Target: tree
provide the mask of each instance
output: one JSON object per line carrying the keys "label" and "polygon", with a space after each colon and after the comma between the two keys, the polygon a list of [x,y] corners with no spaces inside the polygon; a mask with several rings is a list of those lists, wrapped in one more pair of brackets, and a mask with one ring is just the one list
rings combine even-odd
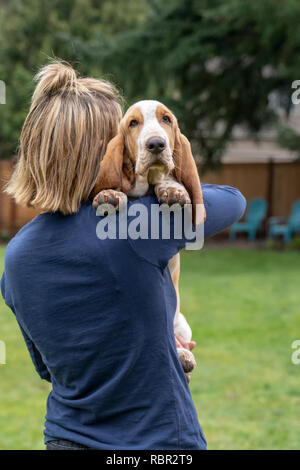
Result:
{"label": "tree", "polygon": [[264,0],[248,2],[244,0],[124,0],[29,0],[12,0],[0,8],[0,79],[7,83],[7,105],[0,105],[0,157],[8,157],[15,151],[21,127],[26,114],[33,85],[32,78],[37,69],[53,56],[68,60],[84,75],[103,76],[117,83],[127,98],[129,104],[140,98],[156,98],[170,106],[178,117],[183,131],[192,142],[195,151],[203,156],[206,167],[217,165],[235,126],[242,126],[255,136],[263,126],[276,124],[277,118],[276,110],[270,105],[270,96],[275,96],[287,114],[291,105],[291,83],[300,76],[300,30],[297,25],[300,14],[299,0]]}
{"label": "tree", "polygon": [[102,76],[102,71],[99,62],[90,60],[86,62],[82,60],[81,45],[87,42],[96,40],[100,34],[110,37],[117,33],[131,28],[144,17],[143,0],[88,0],[28,0],[24,2],[20,0],[12,0],[6,4],[0,6],[0,79],[6,83],[7,97],[5,105],[0,105],[0,158],[9,158],[16,152],[21,128],[27,113],[34,84],[32,79],[37,70],[51,58],[56,57],[69,61],[84,75]]}
{"label": "tree", "polygon": [[101,36],[98,49],[94,43],[83,44],[81,50],[92,53],[85,60],[93,60],[93,51],[97,51],[95,56],[104,70],[113,73],[131,103],[140,98],[159,98],[172,108],[178,116],[182,129],[192,141],[196,150],[203,156],[207,168],[217,164],[235,126],[243,126],[251,133],[257,134],[262,127],[277,121],[276,111],[269,106],[269,97],[275,94],[286,112],[290,109],[291,83],[300,75],[300,31],[298,25],[300,14],[300,3],[296,0],[262,0],[258,2],[239,0],[153,0],[144,22],[131,31],[125,31],[111,38]]}

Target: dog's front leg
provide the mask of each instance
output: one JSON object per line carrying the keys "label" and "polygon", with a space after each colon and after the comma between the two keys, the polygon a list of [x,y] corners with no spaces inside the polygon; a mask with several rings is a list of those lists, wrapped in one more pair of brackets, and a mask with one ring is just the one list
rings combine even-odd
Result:
{"label": "dog's front leg", "polygon": [[177,203],[181,206],[183,206],[186,204],[191,204],[191,200],[187,191],[183,185],[177,182],[175,178],[171,175],[166,176],[154,186],[154,190],[160,204],[166,203],[170,206]]}
{"label": "dog's front leg", "polygon": [[[179,281],[180,269],[180,256],[178,252],[170,261],[168,265],[176,293],[177,299],[177,304],[176,311],[174,319],[174,333],[185,342],[188,343],[192,340],[192,331],[184,316],[180,311]],[[177,353],[185,373],[189,373],[195,368],[196,364],[195,357],[191,351],[183,347],[177,347]]]}
{"label": "dog's front leg", "polygon": [[[191,342],[192,334],[191,329],[184,316],[181,312],[176,312],[174,320],[174,332],[180,340],[181,339],[187,343]],[[184,347],[177,347],[177,351],[178,357],[183,368],[185,373],[189,373],[194,369],[196,365],[196,361],[194,356],[192,352],[188,349]]]}
{"label": "dog's front leg", "polygon": [[110,204],[115,207],[117,211],[119,210],[121,205],[126,205],[127,201],[127,196],[125,193],[111,189],[106,189],[108,190],[103,190],[96,194],[96,195],[93,200],[92,204],[94,209],[97,210],[98,206],[105,204]]}

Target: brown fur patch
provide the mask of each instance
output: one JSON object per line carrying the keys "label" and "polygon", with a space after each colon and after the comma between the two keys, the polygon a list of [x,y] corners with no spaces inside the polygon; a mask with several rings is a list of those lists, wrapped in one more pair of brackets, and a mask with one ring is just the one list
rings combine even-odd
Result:
{"label": "brown fur patch", "polygon": [[[163,128],[167,134],[168,135],[170,147],[172,152],[173,152],[174,148],[175,138],[176,128],[178,127],[177,120],[173,113],[165,106],[161,104],[157,106],[156,112],[156,116],[159,123]],[[165,123],[163,120],[164,116],[166,116],[170,119],[171,123]]]}
{"label": "brown fur patch", "polygon": [[[144,119],[141,111],[136,107],[131,110],[128,114],[126,113],[120,125],[120,130],[124,136],[124,140],[125,146],[131,159],[134,163],[137,161],[138,155],[138,148],[137,146],[138,138],[144,123]],[[130,123],[134,120],[137,121],[138,125],[134,127],[130,127]]]}

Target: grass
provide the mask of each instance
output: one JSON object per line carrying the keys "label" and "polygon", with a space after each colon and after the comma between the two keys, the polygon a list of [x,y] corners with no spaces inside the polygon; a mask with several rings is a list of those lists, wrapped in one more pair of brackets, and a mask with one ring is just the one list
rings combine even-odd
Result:
{"label": "grass", "polygon": [[[210,249],[199,252],[185,252],[182,256],[181,291],[182,310],[186,315],[193,329],[193,336],[197,343],[195,353],[198,365],[192,375],[191,390],[197,408],[199,419],[207,439],[209,449],[298,449],[300,440],[300,367],[291,363],[291,343],[296,339],[300,339],[300,317],[299,313],[300,295],[299,283],[300,271],[299,254],[294,252],[276,252],[256,250]],[[0,449],[43,449],[42,433],[48,384],[40,380],[33,368],[14,317],[2,301],[0,305],[0,340],[5,340],[7,351],[7,364],[0,367]],[[2,263],[4,251],[2,246],[0,252]]]}

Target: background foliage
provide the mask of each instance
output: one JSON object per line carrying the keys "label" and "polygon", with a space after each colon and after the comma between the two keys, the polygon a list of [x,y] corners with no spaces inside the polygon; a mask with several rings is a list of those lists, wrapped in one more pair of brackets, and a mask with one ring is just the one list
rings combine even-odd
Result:
{"label": "background foliage", "polygon": [[[183,130],[193,142],[194,148],[202,154],[207,166],[216,165],[235,126],[243,126],[256,135],[263,125],[273,124],[277,117],[270,103],[270,96],[275,97],[276,105],[288,112],[290,107],[291,82],[298,78],[300,67],[300,31],[298,27],[300,4],[298,0],[264,0],[248,2],[241,0],[104,0],[52,0],[12,0],[2,5],[0,16],[0,78],[7,82],[7,105],[1,107],[0,140],[0,157],[8,157],[15,151],[21,126],[28,107],[33,73],[53,55],[71,61],[83,74],[104,75],[117,83],[124,92],[129,104],[137,99],[155,97],[167,103],[178,115]],[[285,134],[280,140],[288,147],[291,135],[294,147],[295,135]]]}
{"label": "background foliage", "polygon": [[86,64],[82,59],[81,44],[92,39],[97,40],[99,34],[104,35],[108,38],[121,31],[130,29],[138,24],[144,15],[144,0],[92,0],[25,0],[12,0],[0,6],[0,79],[5,81],[7,88],[6,105],[0,107],[0,158],[8,158],[15,153],[21,128],[30,103],[30,98],[34,85],[32,80],[39,67],[48,61],[50,57],[57,57],[71,62],[82,74],[100,76],[103,72],[99,63],[93,60]]}

